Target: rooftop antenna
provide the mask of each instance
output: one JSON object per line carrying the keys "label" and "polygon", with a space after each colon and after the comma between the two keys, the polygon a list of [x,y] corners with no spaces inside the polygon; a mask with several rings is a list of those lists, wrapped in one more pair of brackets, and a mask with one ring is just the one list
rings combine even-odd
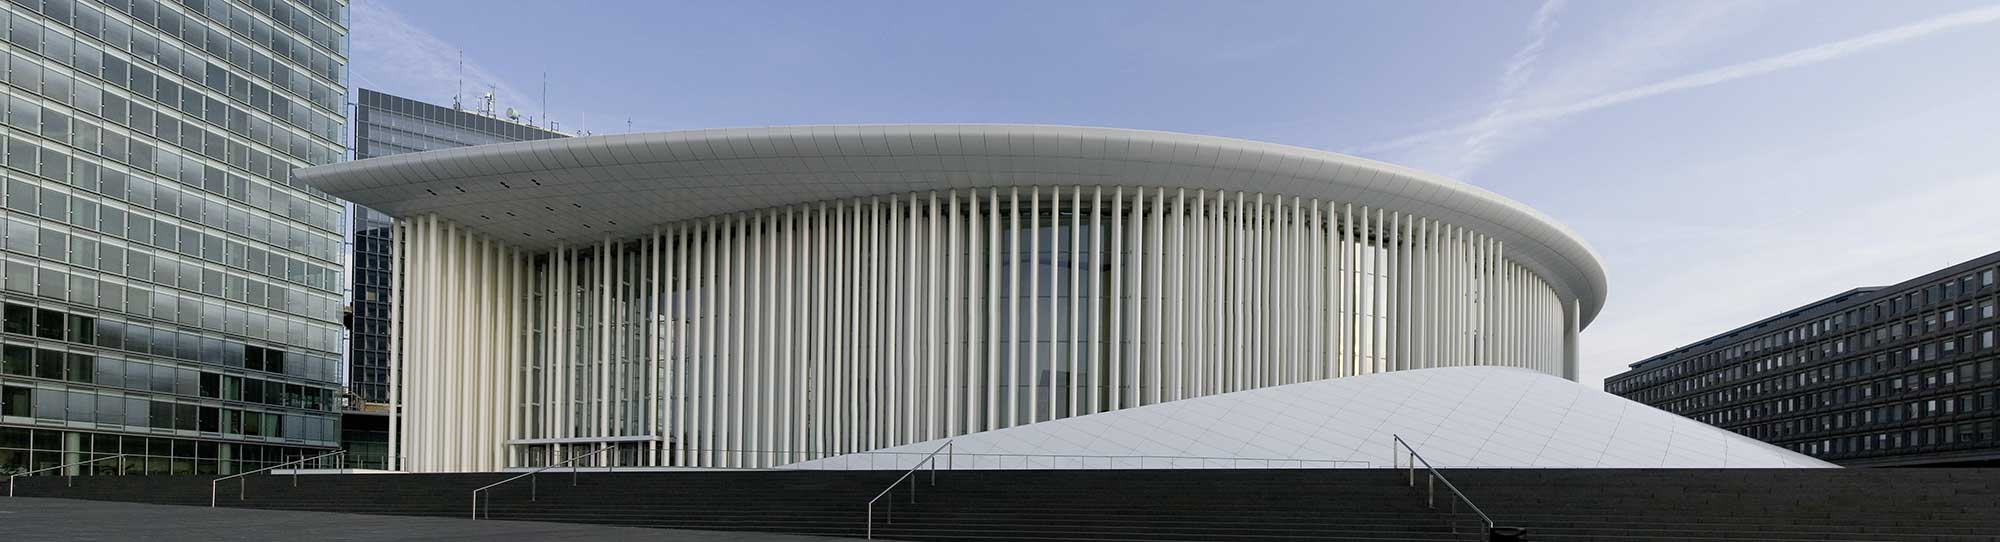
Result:
{"label": "rooftop antenna", "polygon": [[458,72],[457,91],[453,98],[453,110],[462,110],[462,102],[464,79],[464,72],[463,49],[458,50]]}
{"label": "rooftop antenna", "polygon": [[630,117],[626,118],[627,133],[632,133],[632,121]]}
{"label": "rooftop antenna", "polygon": [[541,114],[545,122],[550,122],[549,130],[553,130],[553,121],[551,120],[547,111],[547,73],[542,71],[541,92]]}
{"label": "rooftop antenna", "polygon": [[496,116],[497,84],[489,84],[489,90],[482,95],[479,106],[478,113],[484,116],[492,117]]}

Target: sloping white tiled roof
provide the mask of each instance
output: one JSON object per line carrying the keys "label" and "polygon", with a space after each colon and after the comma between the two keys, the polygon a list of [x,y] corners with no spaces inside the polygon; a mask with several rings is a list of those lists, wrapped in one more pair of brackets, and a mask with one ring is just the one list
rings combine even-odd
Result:
{"label": "sloping white tiled roof", "polygon": [[[1437,468],[1750,468],[1831,467],[1835,465],[1556,377],[1526,369],[1480,366],[1410,370],[1330,379],[1176,401],[966,435],[952,439],[955,468],[1138,468],[1140,456],[1149,457],[1146,467],[1321,467],[1390,466],[1393,435],[1399,435]],[[885,449],[887,453],[859,459],[841,456],[795,465],[799,468],[841,468],[872,464],[877,468],[906,467],[945,442],[938,440]],[[1314,460],[1300,463],[1206,459],[1166,460],[1162,457],[1285,459]]]}

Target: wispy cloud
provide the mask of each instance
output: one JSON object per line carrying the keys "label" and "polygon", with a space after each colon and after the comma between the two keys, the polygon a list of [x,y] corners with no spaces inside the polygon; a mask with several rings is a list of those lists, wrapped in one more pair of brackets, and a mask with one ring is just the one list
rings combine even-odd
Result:
{"label": "wispy cloud", "polygon": [[470,58],[465,59],[461,72],[459,47],[408,21],[383,0],[358,0],[350,5],[353,57],[351,71],[363,84],[380,86],[379,90],[443,105],[459,93],[462,73],[464,99],[469,109],[480,94],[492,88],[502,104],[526,104],[532,98]]}
{"label": "wispy cloud", "polygon": [[1477,127],[1464,137],[1461,167],[1445,173],[1456,178],[1465,174],[1464,168],[1474,167],[1483,162],[1495,150],[1492,145],[1496,136],[1500,135],[1500,125],[1492,121],[1510,116],[1522,90],[1531,79],[1548,41],[1556,26],[1555,17],[1564,5],[1564,0],[1546,0],[1536,12],[1529,25],[1529,41],[1513,55],[1500,77],[1497,98],[1485,116],[1473,125]]}
{"label": "wispy cloud", "polygon": [[1348,152],[1367,154],[1396,151],[1456,138],[1484,141],[1494,134],[1541,125],[1568,117],[1651,97],[1710,86],[1799,67],[1827,62],[1863,52],[1949,31],[2000,21],[2000,5],[1959,12],[1848,39],[1798,50],[1767,58],[1735,64],[1590,96],[1564,104],[1506,111],[1454,126],[1420,133],[1384,142],[1352,149]]}

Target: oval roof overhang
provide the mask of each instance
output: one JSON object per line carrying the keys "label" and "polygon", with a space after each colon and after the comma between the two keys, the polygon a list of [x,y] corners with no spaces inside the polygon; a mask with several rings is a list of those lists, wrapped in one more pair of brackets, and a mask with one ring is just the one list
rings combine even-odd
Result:
{"label": "oval roof overhang", "polygon": [[1153,131],[1042,125],[836,125],[724,129],[624,134],[487,145],[406,154],[306,168],[295,177],[335,195],[394,216],[435,214],[530,250],[649,234],[655,225],[685,219],[817,201],[917,191],[1025,186],[1135,186],[1260,192],[1308,197],[1413,213],[1479,231],[1506,243],[1506,255],[1548,279],[1560,294],[1582,300],[1581,324],[1587,325],[1601,309],[1606,295],[1606,274],[1595,252],[1567,227],[1522,204],[1474,186],[1393,164],[1305,148],[1219,137]]}

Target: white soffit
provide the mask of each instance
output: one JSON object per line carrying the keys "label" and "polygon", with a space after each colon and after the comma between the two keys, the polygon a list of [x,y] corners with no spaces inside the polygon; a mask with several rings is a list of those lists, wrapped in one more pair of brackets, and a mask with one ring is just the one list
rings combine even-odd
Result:
{"label": "white soffit", "polygon": [[1478,231],[1506,243],[1506,255],[1548,279],[1562,296],[1581,300],[1581,324],[1587,326],[1601,309],[1607,290],[1605,272],[1596,253],[1568,228],[1532,208],[1478,187],[1401,166],[1313,149],[1227,138],[1154,131],[1046,125],[945,125],[798,126],[623,134],[495,144],[405,154],[305,168],[294,176],[337,196],[395,216],[438,215],[523,248],[540,249],[650,234],[656,225],[686,219],[836,199],[911,192],[1040,186],[1135,186],[1275,193],[1416,214]]}

